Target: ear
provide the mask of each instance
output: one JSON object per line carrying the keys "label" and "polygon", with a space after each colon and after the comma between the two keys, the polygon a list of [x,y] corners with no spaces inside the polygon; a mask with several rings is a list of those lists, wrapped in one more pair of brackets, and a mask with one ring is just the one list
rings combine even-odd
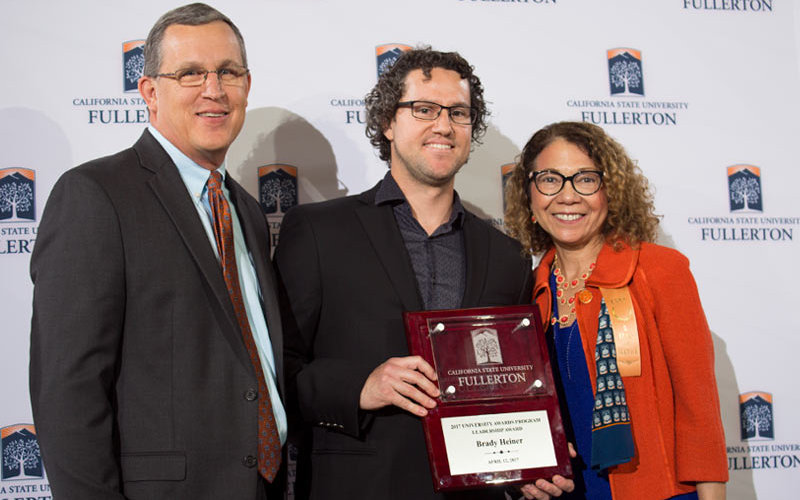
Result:
{"label": "ear", "polygon": [[384,128],[383,133],[384,137],[391,142],[392,141],[393,141],[394,134],[393,127],[395,123],[395,119],[391,119],[393,120]]}
{"label": "ear", "polygon": [[248,104],[247,99],[248,98],[251,87],[251,82],[252,80],[251,73],[248,72],[246,76],[246,82],[245,97],[246,97],[245,102],[245,106],[246,108]]}
{"label": "ear", "polygon": [[145,101],[151,115],[155,115],[157,112],[157,106],[158,102],[155,84],[153,78],[146,76],[142,76],[138,82],[138,89],[140,94]]}

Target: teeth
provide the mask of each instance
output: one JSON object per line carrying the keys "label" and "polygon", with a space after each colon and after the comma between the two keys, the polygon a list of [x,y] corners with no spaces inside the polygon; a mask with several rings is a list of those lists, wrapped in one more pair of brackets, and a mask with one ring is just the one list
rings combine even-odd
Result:
{"label": "teeth", "polygon": [[200,116],[209,117],[220,117],[225,116],[225,113],[214,113],[209,112],[205,113],[199,113]]}
{"label": "teeth", "polygon": [[580,214],[554,214],[554,217],[561,220],[570,221],[576,220],[582,217],[582,215]]}
{"label": "teeth", "polygon": [[435,149],[450,149],[453,147],[452,146],[444,144],[432,143],[430,143],[426,145]]}

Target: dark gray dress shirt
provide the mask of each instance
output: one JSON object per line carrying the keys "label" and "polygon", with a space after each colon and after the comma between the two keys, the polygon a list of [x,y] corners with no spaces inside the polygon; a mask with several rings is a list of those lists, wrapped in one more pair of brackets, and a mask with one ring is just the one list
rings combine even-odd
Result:
{"label": "dark gray dress shirt", "polygon": [[384,178],[376,194],[375,205],[391,204],[415,274],[419,292],[426,310],[458,308],[462,302],[465,286],[466,263],[463,236],[463,221],[465,212],[457,193],[454,194],[453,206],[449,220],[441,225],[429,236],[412,214],[411,207],[400,188],[389,172]]}

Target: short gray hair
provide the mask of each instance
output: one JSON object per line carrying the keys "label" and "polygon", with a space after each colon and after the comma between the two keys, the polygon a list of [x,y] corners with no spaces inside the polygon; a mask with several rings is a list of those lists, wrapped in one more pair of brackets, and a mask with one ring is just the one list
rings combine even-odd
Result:
{"label": "short gray hair", "polygon": [[230,26],[239,43],[243,65],[247,68],[247,61],[244,41],[240,31],[228,17],[212,7],[203,3],[193,3],[176,8],[162,15],[156,22],[149,33],[144,46],[144,56],[145,62],[143,75],[153,77],[159,73],[162,60],[161,47],[164,35],[168,27],[175,24],[180,25],[198,26],[218,21],[224,22]]}

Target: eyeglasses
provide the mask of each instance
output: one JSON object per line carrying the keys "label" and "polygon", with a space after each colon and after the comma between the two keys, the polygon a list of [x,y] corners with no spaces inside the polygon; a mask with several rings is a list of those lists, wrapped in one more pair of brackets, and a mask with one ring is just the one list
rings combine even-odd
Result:
{"label": "eyeglasses", "polygon": [[603,172],[598,170],[590,170],[577,172],[571,176],[565,176],[559,172],[552,170],[544,170],[540,171],[531,171],[528,175],[529,181],[532,181],[540,193],[549,196],[557,195],[563,188],[567,180],[571,183],[574,190],[579,194],[586,196],[596,193],[602,186]]}
{"label": "eyeglasses", "polygon": [[241,84],[244,78],[249,72],[249,68],[237,67],[227,67],[211,71],[204,69],[184,69],[169,73],[161,73],[154,75],[157,77],[163,77],[176,80],[178,84],[184,87],[195,87],[203,85],[206,81],[209,74],[216,74],[221,84],[231,86],[236,86]]}
{"label": "eyeglasses", "polygon": [[444,106],[433,102],[425,101],[406,101],[397,103],[397,108],[407,107],[411,109],[412,116],[421,120],[432,121],[438,119],[443,109],[448,111],[449,119],[454,123],[464,125],[472,125],[477,117],[477,112],[474,108],[459,105],[455,106]]}

